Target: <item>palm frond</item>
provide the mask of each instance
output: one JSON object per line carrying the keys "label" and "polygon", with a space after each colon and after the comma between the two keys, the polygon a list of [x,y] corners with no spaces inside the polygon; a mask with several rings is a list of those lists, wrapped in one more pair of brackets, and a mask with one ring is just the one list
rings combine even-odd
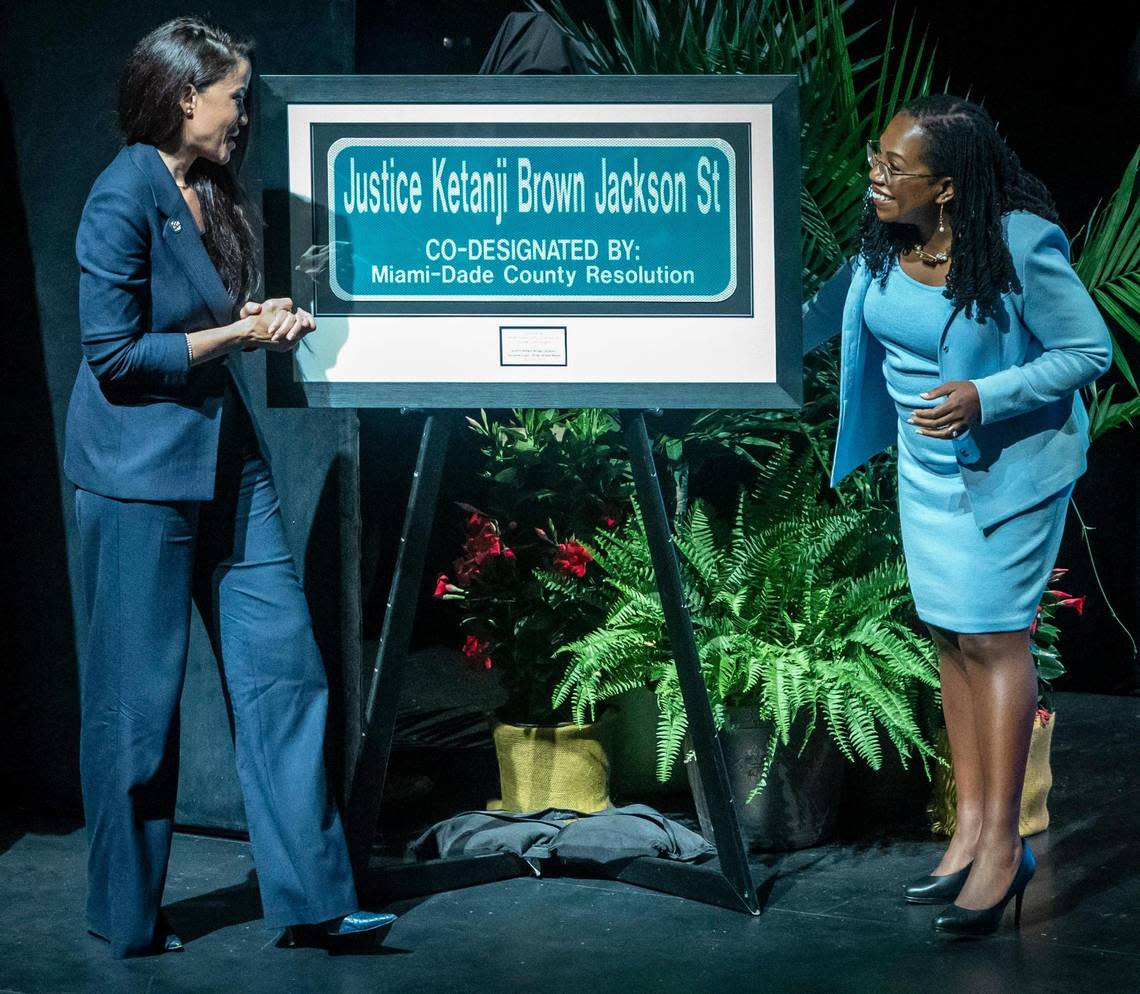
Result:
{"label": "palm frond", "polygon": [[[1140,342],[1140,185],[1136,184],[1140,162],[1140,146],[1138,146],[1105,210],[1098,215],[1099,204],[1090,217],[1081,249],[1072,264],[1093,298],[1109,319],[1109,323],[1136,342]],[[1135,377],[1115,336],[1113,342],[1114,363],[1132,388],[1139,393]]]}

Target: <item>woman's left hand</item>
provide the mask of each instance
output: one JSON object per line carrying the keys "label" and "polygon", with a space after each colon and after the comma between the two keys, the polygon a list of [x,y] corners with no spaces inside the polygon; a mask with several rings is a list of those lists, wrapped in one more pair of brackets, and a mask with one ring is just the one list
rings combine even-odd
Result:
{"label": "woman's left hand", "polygon": [[948,381],[920,395],[924,400],[945,396],[946,400],[930,408],[915,410],[909,419],[910,423],[917,425],[920,433],[934,437],[953,438],[980,422],[980,402],[975,385],[970,380],[962,381]]}
{"label": "woman's left hand", "polygon": [[284,341],[294,343],[316,328],[315,318],[306,310],[298,307],[294,313],[285,304],[291,305],[292,301],[287,298],[274,298],[261,303],[251,300],[247,301],[240,310],[240,318],[245,318],[259,313],[264,309],[274,313],[270,322],[272,340],[275,344]]}
{"label": "woman's left hand", "polygon": [[285,342],[295,343],[316,328],[315,318],[307,311],[301,308],[291,311],[285,308],[280,308],[274,315],[270,322],[271,340],[276,343]]}

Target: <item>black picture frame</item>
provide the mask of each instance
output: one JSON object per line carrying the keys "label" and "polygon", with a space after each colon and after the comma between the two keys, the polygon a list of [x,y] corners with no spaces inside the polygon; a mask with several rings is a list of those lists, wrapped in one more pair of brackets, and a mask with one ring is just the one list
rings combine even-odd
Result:
{"label": "black picture frame", "polygon": [[[583,383],[517,382],[437,382],[421,383],[296,381],[290,353],[267,353],[267,402],[274,407],[423,408],[600,407],[624,409],[689,408],[776,409],[802,405],[801,248],[798,78],[794,75],[656,76],[389,76],[268,75],[259,78],[252,160],[261,191],[264,227],[264,269],[271,296],[287,285],[295,299],[306,299],[292,263],[309,244],[305,232],[296,232],[289,190],[288,106],[298,104],[422,103],[463,105],[524,103],[583,104],[657,103],[668,104],[769,104],[772,113],[773,171],[774,302],[776,331],[776,374],[774,382],[605,382]],[[505,324],[516,318],[507,310]]]}

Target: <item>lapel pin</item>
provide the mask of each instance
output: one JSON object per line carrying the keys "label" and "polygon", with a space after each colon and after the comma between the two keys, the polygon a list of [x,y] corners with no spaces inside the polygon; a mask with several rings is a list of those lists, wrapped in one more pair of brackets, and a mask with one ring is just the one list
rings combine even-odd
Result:
{"label": "lapel pin", "polygon": [[182,226],[179,220],[173,219],[171,222],[171,230],[175,232],[179,232]]}

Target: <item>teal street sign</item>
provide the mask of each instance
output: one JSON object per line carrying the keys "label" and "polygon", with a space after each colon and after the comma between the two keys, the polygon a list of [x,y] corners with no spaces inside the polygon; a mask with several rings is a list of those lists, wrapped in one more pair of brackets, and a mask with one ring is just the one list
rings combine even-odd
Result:
{"label": "teal street sign", "polygon": [[738,190],[740,165],[735,144],[716,135],[645,134],[651,127],[625,128],[626,134],[431,137],[394,133],[381,136],[329,135],[324,158],[328,256],[326,308],[358,314],[369,302],[440,304],[467,301],[549,303],[741,305],[741,266]]}

